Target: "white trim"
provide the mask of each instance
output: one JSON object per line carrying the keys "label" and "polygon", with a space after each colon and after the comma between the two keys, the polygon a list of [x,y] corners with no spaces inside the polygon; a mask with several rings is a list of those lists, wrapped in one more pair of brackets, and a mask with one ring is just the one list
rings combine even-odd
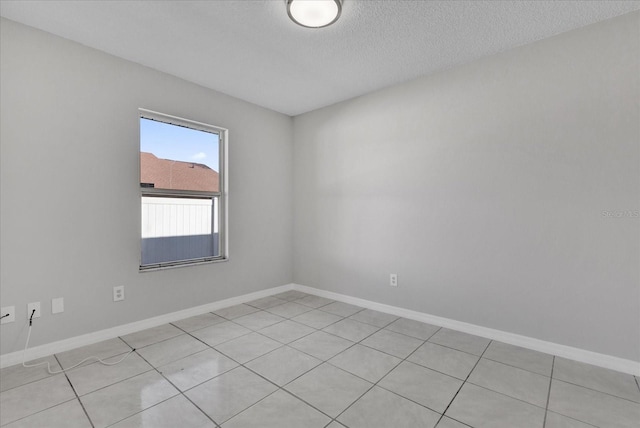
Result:
{"label": "white trim", "polygon": [[[27,361],[66,351],[132,333],[208,312],[215,311],[222,308],[243,303],[293,289],[293,284],[288,284],[206,304],[122,325],[42,345],[27,349],[26,356]],[[23,350],[0,355],[0,368],[6,367],[21,363],[23,358]],[[34,323],[34,329],[38,325]]]}
{"label": "white trim", "polygon": [[[292,283],[255,292],[155,317],[63,340],[34,347],[27,350],[26,357],[28,361],[106,340],[193,316],[290,290],[296,290],[323,297],[431,324],[546,353],[634,375],[640,376],[640,362],[620,358],[507,332],[384,304]],[[22,351],[0,355],[0,369],[22,362],[23,355]]]}
{"label": "white trim", "polygon": [[293,283],[293,289],[303,292],[391,314],[479,336],[517,346],[566,358],[633,375],[640,376],[640,362],[621,358],[542,340],[450,319],[358,298],[301,285]]}

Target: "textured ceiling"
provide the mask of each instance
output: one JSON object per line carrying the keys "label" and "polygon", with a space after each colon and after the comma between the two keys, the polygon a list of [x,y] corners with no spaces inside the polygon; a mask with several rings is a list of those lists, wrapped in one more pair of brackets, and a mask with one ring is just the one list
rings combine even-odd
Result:
{"label": "textured ceiling", "polygon": [[294,24],[287,17],[284,0],[147,1],[13,1],[1,0],[0,14],[6,18],[26,24],[271,109],[290,115],[296,115],[443,69],[632,11],[640,9],[639,1],[442,1],[344,0],[342,17],[335,25],[321,29],[307,29]]}

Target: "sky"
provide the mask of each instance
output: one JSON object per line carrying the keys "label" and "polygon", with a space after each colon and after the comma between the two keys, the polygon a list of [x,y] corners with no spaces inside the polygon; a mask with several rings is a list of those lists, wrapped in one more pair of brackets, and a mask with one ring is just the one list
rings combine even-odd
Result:
{"label": "sky", "polygon": [[219,171],[218,151],[219,143],[218,135],[142,118],[140,118],[140,151],[153,153],[158,158],[205,164],[214,170]]}

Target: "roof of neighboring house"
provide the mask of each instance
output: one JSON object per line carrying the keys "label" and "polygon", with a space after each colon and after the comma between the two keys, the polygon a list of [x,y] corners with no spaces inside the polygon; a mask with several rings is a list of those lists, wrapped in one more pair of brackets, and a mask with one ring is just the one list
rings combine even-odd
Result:
{"label": "roof of neighboring house", "polygon": [[149,187],[177,190],[187,190],[219,192],[219,176],[217,172],[206,165],[198,163],[178,161],[166,159],[159,159],[154,154],[146,152],[140,152],[141,166],[140,183]]}

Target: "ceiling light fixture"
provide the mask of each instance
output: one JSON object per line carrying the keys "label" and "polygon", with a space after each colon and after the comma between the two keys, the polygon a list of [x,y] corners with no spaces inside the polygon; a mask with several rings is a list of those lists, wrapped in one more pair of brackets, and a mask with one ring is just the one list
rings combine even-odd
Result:
{"label": "ceiling light fixture", "polygon": [[334,23],[340,17],[342,6],[342,0],[286,0],[287,12],[289,16],[296,24],[309,28],[318,28],[325,27]]}

